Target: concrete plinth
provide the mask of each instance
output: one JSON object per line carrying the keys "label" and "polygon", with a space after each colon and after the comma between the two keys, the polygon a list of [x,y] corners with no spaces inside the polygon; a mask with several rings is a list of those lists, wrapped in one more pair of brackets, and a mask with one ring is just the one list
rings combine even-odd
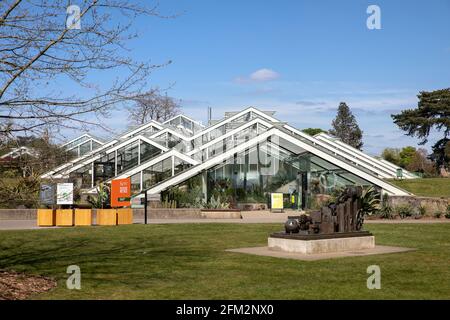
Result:
{"label": "concrete plinth", "polygon": [[348,251],[356,250],[371,249],[375,247],[375,240],[374,236],[361,236],[359,237],[335,238],[326,239],[310,240],[289,239],[270,237],[268,239],[268,246],[269,250],[281,251],[294,253],[309,254],[330,253]]}

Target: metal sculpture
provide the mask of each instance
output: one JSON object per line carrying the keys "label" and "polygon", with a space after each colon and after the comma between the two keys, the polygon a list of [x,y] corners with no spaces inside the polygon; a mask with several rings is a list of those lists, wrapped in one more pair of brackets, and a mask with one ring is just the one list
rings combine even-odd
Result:
{"label": "metal sculpture", "polygon": [[297,234],[301,235],[318,234],[346,233],[357,232],[361,231],[364,220],[364,214],[361,209],[362,207],[362,187],[352,186],[346,188],[342,194],[337,198],[335,203],[332,203],[327,206],[322,207],[320,211],[313,211],[309,215],[303,214],[299,216],[289,216],[285,226],[285,234]]}

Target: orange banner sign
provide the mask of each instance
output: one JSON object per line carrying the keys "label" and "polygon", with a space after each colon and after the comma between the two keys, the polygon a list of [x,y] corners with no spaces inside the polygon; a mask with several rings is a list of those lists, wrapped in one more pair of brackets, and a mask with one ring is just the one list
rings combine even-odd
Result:
{"label": "orange banner sign", "polygon": [[111,187],[111,207],[115,207],[130,206],[131,204],[131,183],[130,178],[125,178],[127,179],[122,179],[112,180]]}

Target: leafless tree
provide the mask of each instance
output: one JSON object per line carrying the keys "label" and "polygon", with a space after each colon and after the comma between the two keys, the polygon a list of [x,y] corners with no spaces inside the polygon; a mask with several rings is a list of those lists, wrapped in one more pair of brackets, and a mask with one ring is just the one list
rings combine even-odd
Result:
{"label": "leafless tree", "polygon": [[[106,115],[111,108],[142,95],[145,90],[146,80],[152,70],[165,64],[153,65],[148,61],[136,61],[130,58],[126,43],[137,36],[132,29],[132,24],[138,16],[168,18],[159,15],[157,5],[147,7],[150,1],[116,0],[7,0],[1,0],[0,5],[0,136],[18,133],[41,133],[45,130],[58,130],[64,127],[82,129],[86,129],[91,125],[101,125],[100,118]],[[104,72],[113,73],[118,76],[111,79],[111,83],[96,83],[93,77]],[[63,90],[54,90],[60,85],[68,86],[68,80],[73,94],[66,95]]]}
{"label": "leafless tree", "polygon": [[155,120],[161,122],[165,121],[180,113],[181,106],[177,100],[164,94],[161,94],[160,90],[154,88],[146,93],[135,98],[135,103],[127,108],[129,113],[129,120],[131,125],[138,125],[146,123],[151,120]]}

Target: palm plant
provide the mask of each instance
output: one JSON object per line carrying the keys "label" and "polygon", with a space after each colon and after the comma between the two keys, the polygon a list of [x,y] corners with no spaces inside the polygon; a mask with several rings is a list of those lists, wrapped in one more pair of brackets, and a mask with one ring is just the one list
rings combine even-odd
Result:
{"label": "palm plant", "polygon": [[109,205],[110,193],[110,189],[106,184],[102,183],[100,183],[98,187],[97,185],[96,191],[97,189],[97,195],[95,196],[88,196],[87,201],[91,204],[93,208],[103,208],[108,206]]}
{"label": "palm plant", "polygon": [[393,209],[389,202],[388,194],[386,193],[384,193],[382,199],[383,197],[383,199],[380,210],[379,211],[379,217],[383,219],[393,219],[394,217],[393,213]]}
{"label": "palm plant", "polygon": [[357,230],[360,230],[363,224],[365,216],[374,214],[379,211],[380,197],[380,193],[376,190],[374,186],[369,186],[371,187],[363,188],[361,196],[361,206],[358,212],[357,217]]}

